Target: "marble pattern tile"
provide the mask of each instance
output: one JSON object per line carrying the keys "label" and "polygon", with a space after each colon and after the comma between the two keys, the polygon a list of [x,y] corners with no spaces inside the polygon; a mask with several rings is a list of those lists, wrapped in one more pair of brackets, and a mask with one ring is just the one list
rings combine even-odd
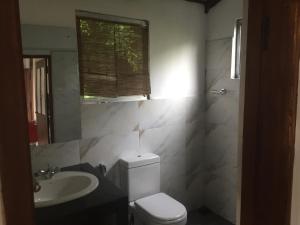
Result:
{"label": "marble pattern tile", "polygon": [[203,159],[205,129],[204,112],[205,106],[204,101],[206,96],[192,97],[180,99],[164,99],[139,102],[128,102],[91,105],[81,105],[82,119],[83,139],[79,141],[79,157],[81,163],[87,162],[94,166],[104,164],[107,168],[108,173],[107,176],[118,186],[120,177],[118,162],[119,157],[124,154],[137,154],[147,152],[151,152],[157,154],[161,157],[161,190],[167,193],[184,204],[189,209],[195,209],[203,206],[204,202],[203,198],[204,188],[204,157]]}
{"label": "marble pattern tile", "polygon": [[[237,189],[238,141],[238,117],[239,95],[239,80],[230,80],[231,53],[231,39],[221,39],[223,40],[207,41],[207,62],[206,85],[205,131],[204,157],[204,203],[209,209],[233,223],[235,223],[235,216]],[[215,95],[210,92],[213,90],[219,90],[223,88],[227,89],[227,94],[223,96]]]}
{"label": "marble pattern tile", "polygon": [[[151,152],[157,154],[161,157],[161,190],[183,203],[189,210],[200,208],[205,205],[217,214],[234,223],[235,215],[235,204],[237,169],[237,136],[239,81],[229,79],[230,65],[231,43],[230,39],[207,42],[207,66],[206,91],[198,96],[178,99],[156,99],[148,101],[111,103],[105,104],[81,105],[82,116],[81,121],[83,139],[77,142],[77,152],[73,149],[75,156],[73,160],[70,151],[68,154],[72,162],[87,162],[93,165],[104,164],[108,170],[108,177],[118,186],[120,177],[118,162],[119,157],[124,154],[138,154],[146,152]],[[218,89],[227,88],[229,93],[224,96],[217,96],[210,94],[210,90]],[[46,158],[41,157],[41,164],[45,164]],[[56,145],[46,147],[52,149]]]}
{"label": "marble pattern tile", "polygon": [[139,130],[138,115],[138,102],[120,102],[116,103],[94,104],[82,104],[81,108],[82,118],[81,116],[82,131],[82,135],[83,139],[88,138],[99,137],[107,134],[131,132]]}
{"label": "marble pattern tile", "polygon": [[207,74],[206,79],[206,89],[208,89],[219,80],[223,77],[230,79],[231,57],[231,50],[232,42],[231,37],[227,39],[215,40],[207,42],[206,55],[206,68],[207,72],[210,71],[214,71],[208,76]]}
{"label": "marble pattern tile", "polygon": [[130,132],[132,133],[118,134],[109,134],[102,136],[88,139],[84,139],[80,141],[80,158],[82,163],[87,162],[94,166],[96,166],[100,163],[106,166],[109,171],[116,163],[121,155],[125,154],[129,154],[138,153],[139,145],[138,132]]}
{"label": "marble pattern tile", "polygon": [[235,123],[231,125],[236,128],[238,120],[236,119],[238,115],[238,101],[229,96],[214,96],[209,98],[206,110],[206,115],[205,119],[207,124],[215,123],[216,124],[225,124],[229,122],[227,121],[233,122]]}
{"label": "marble pattern tile", "polygon": [[204,168],[204,145],[205,125],[202,120],[191,123],[187,123],[186,126],[185,152],[186,158],[186,187],[187,197],[189,205],[188,208],[191,209],[197,209],[203,207],[204,203],[204,177],[205,173]]}
{"label": "marble pattern tile", "polygon": [[204,170],[204,157],[205,144],[204,140],[205,130],[204,124],[201,122],[195,122],[190,124],[186,124],[186,129],[185,150],[187,168],[186,172],[187,180],[187,188],[193,180],[194,177],[200,172]]}
{"label": "marble pattern tile", "polygon": [[197,122],[205,123],[205,113],[206,101],[205,96],[204,94],[197,97],[191,97],[185,98],[185,117],[186,117],[185,121],[187,124]]}
{"label": "marble pattern tile", "polygon": [[140,148],[142,152],[151,152],[156,154],[161,157],[161,190],[167,193],[183,203],[187,202],[186,196],[185,179],[186,168],[185,153],[185,128],[180,125],[170,125],[165,127],[149,129],[143,132],[140,138]]}
{"label": "marble pattern tile", "polygon": [[231,130],[230,126],[224,125],[219,125],[214,129],[209,132],[210,133],[206,133],[205,140],[205,148],[204,152],[205,164],[206,169],[209,170],[216,167],[220,167],[228,165],[234,166],[238,166],[237,143],[237,136],[238,134],[236,130]]}
{"label": "marble pattern tile", "polygon": [[77,141],[73,141],[65,143],[59,143],[48,145],[44,145],[35,147],[31,147],[31,153],[32,171],[35,172],[41,169],[46,169],[49,163],[51,166],[64,167],[73,165],[81,163],[80,162],[79,147],[79,141],[75,140]]}
{"label": "marble pattern tile", "polygon": [[100,164],[105,165],[107,169],[107,174],[110,179],[118,186],[120,185],[118,160],[121,156],[125,154],[137,154],[139,150],[139,132],[139,131],[122,134],[109,134],[99,137],[92,138],[88,139],[84,139],[80,141],[80,159],[81,163],[89,163],[93,166],[97,166]]}
{"label": "marble pattern tile", "polygon": [[139,102],[139,108],[138,112],[139,122],[139,126],[140,130],[144,130],[153,128],[157,128],[180,123],[184,123],[185,119],[185,98],[180,98],[178,99],[159,99]]}
{"label": "marble pattern tile", "polygon": [[171,125],[163,127],[158,128],[148,129],[140,133],[140,145],[141,153],[148,152],[154,153],[161,156],[161,160],[163,161],[165,156],[183,153],[184,148],[184,134],[185,124],[180,125]]}
{"label": "marble pattern tile", "polygon": [[[195,173],[188,178],[190,158],[187,153],[187,144],[190,149],[197,145],[197,141],[203,143],[203,137],[204,125],[200,125],[203,121],[204,116],[203,109],[204,109],[203,98],[190,97],[188,98],[173,100],[154,100],[145,104],[140,106],[140,149],[144,152],[152,152],[161,156],[161,189],[165,192],[184,203],[188,209],[195,207],[202,206],[203,202],[199,201],[201,193],[200,188],[195,188],[196,184],[201,184],[201,174]],[[192,195],[189,191],[197,189],[197,194]],[[203,160],[201,158],[194,158],[194,164],[197,164],[196,160]],[[199,126],[188,126],[193,123]],[[197,132],[198,128],[202,132]],[[199,197],[197,201],[195,196]],[[191,200],[195,200],[193,204]]]}
{"label": "marble pattern tile", "polygon": [[204,206],[205,206],[205,199],[204,201],[205,186],[204,182],[205,176],[205,172],[202,170],[200,170],[193,174],[192,180],[191,178],[186,178],[190,180],[188,181],[189,185],[187,187],[186,185],[187,201],[186,206],[188,211],[198,209]]}
{"label": "marble pattern tile", "polygon": [[217,214],[221,216],[231,222],[235,224],[236,214],[236,206],[237,182],[237,167],[228,166],[226,167],[222,167],[215,170],[209,171],[205,179],[204,201],[207,207]]}
{"label": "marble pattern tile", "polygon": [[66,52],[52,51],[51,55],[52,69],[52,83],[53,105],[54,139],[56,143],[66,142],[74,140],[77,140],[81,138],[81,126],[80,99],[80,95],[78,65],[78,56],[77,51],[68,51]]}

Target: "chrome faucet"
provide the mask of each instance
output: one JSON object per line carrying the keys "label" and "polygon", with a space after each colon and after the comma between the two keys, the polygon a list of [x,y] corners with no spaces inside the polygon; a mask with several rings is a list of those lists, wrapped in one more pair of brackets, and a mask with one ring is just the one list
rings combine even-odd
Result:
{"label": "chrome faucet", "polygon": [[46,170],[42,169],[38,171],[34,174],[34,177],[38,179],[51,179],[56,173],[60,172],[60,168],[58,167],[53,167],[48,164],[48,168]]}
{"label": "chrome faucet", "polygon": [[38,181],[37,181],[35,177],[33,177],[33,189],[34,193],[36,193],[40,191],[41,190],[41,186]]}

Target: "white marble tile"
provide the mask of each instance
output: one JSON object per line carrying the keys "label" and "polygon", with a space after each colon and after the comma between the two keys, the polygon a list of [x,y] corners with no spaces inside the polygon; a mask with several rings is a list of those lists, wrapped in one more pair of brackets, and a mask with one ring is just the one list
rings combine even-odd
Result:
{"label": "white marble tile", "polygon": [[205,142],[204,137],[205,139],[205,128],[203,123],[201,122],[193,122],[195,123],[186,124],[186,140],[185,145],[186,157],[187,171],[186,169],[187,183],[187,187],[191,183],[194,178],[197,177],[197,173],[203,170],[204,170],[204,163],[205,157],[204,159]]}
{"label": "white marble tile", "polygon": [[188,202],[187,205],[188,210],[196,210],[201,208],[206,205],[205,204],[204,200],[205,188],[204,182],[205,180],[205,172],[201,170],[200,169],[197,173],[197,176],[193,177],[190,182],[188,186],[186,187],[187,197]]}
{"label": "white marble tile", "polygon": [[186,179],[186,165],[185,142],[185,127],[183,123],[183,126],[177,125],[172,125],[159,128],[155,128],[146,130],[141,134],[140,139],[140,144],[141,152],[151,152],[157,154],[161,157],[161,191],[166,193],[185,204],[187,204]]}
{"label": "white marble tile", "polygon": [[206,43],[206,68],[209,69],[218,67],[225,67],[229,65],[230,67],[231,63],[231,52],[232,38],[223,38],[225,39],[212,40],[208,40]]}
{"label": "white marble tile", "polygon": [[99,137],[92,138],[88,139],[84,139],[80,141],[80,157],[82,163],[87,162],[94,166],[100,165],[100,163],[106,166],[108,171],[116,164],[119,159],[121,155],[126,154],[137,153],[139,148],[139,136],[138,132],[129,132],[131,133],[120,134],[122,133],[116,134],[110,134]]}
{"label": "white marble tile", "polygon": [[32,171],[35,172],[41,169],[43,169],[47,168],[49,163],[51,166],[64,167],[73,165],[81,163],[80,162],[79,147],[79,141],[75,140],[77,141],[73,141],[64,143],[59,143],[48,145],[44,145],[36,147],[32,147],[31,149],[31,153]]}
{"label": "white marble tile", "polygon": [[205,121],[205,111],[206,101],[204,93],[203,95],[202,95],[198,97],[193,97],[185,98],[185,106],[186,120],[185,118],[186,123],[202,122],[203,124]]}
{"label": "white marble tile", "polygon": [[186,165],[184,157],[180,156],[182,157],[170,157],[164,160],[161,165],[161,191],[166,193],[173,197],[174,198],[179,201],[187,207],[190,205],[188,201],[188,194],[186,186],[186,178],[184,169]]}
{"label": "white marble tile", "polygon": [[[236,185],[235,187],[235,169],[237,158],[236,145],[237,135],[238,84],[240,83],[229,79],[230,67],[231,41],[227,39],[208,43],[208,63],[206,85],[207,91],[202,93],[197,97],[190,97],[175,99],[157,99],[148,101],[113,103],[93,105],[81,105],[82,119],[82,134],[84,138],[79,144],[78,157],[82,163],[87,162],[94,166],[104,164],[108,170],[108,176],[115,184],[119,185],[119,172],[118,161],[121,155],[148,152],[152,152],[161,156],[161,191],[165,192],[181,202],[189,209],[196,209],[206,205],[220,215],[230,220],[234,217]],[[210,95],[209,90],[225,88],[230,92],[225,96]]]}
{"label": "white marble tile", "polygon": [[210,76],[206,76],[206,87],[211,87],[214,82],[214,81],[219,79],[221,77],[226,77],[230,79],[231,55],[231,51],[232,41],[231,39],[223,39],[219,40],[209,41],[207,43],[206,65],[206,68],[207,72],[213,70],[219,71],[215,73],[211,73]]}
{"label": "white marble tile", "polygon": [[183,154],[185,150],[185,124],[165,126],[158,128],[148,129],[140,132],[140,148],[141,152],[151,152],[160,155],[162,161],[166,156],[172,155]]}
{"label": "white marble tile", "polygon": [[203,198],[204,196],[204,177],[205,173],[204,162],[205,158],[204,157],[204,149],[205,145],[204,144],[205,128],[204,123],[200,121],[195,122],[186,124],[186,140],[185,144],[186,158],[186,189],[188,202],[188,206],[187,206],[190,210],[194,209],[198,209],[204,206],[204,202]]}
{"label": "white marble tile", "polygon": [[82,118],[81,116],[82,135],[83,139],[88,138],[99,137],[107,134],[132,132],[133,131],[138,131],[138,113],[137,115],[138,103],[136,102],[119,102],[115,103],[95,104],[81,104],[81,110]]}
{"label": "white marble tile", "polygon": [[[207,42],[207,63],[206,86],[205,132],[204,165],[204,202],[206,206],[219,215],[234,223],[235,219],[236,198],[237,190],[236,182],[237,178],[238,152],[237,153],[238,141],[238,120],[239,98],[239,80],[230,80],[231,54],[231,39],[215,40]],[[211,90],[219,90],[223,88],[227,89],[227,94],[223,96],[211,94]]]}
{"label": "white marble tile", "polygon": [[219,99],[215,104],[211,105],[206,114],[206,128],[209,130],[206,132],[209,132],[210,126],[211,124],[224,125],[228,125],[229,128],[233,130],[237,130],[238,126],[238,114],[236,106],[235,102],[229,101],[226,102]]}
{"label": "white marble tile", "polygon": [[232,127],[233,128],[238,126],[238,110],[239,110],[237,101],[234,99],[228,96],[215,96],[213,103],[211,100],[210,105],[207,106],[207,107],[205,119],[207,123],[211,123],[220,124],[228,123],[228,121],[233,122]]}
{"label": "white marble tile", "polygon": [[81,129],[80,96],[80,92],[77,51],[55,51],[51,53],[52,69],[52,83],[53,105],[54,138],[56,143],[59,142],[64,142],[81,139]]}
{"label": "white marble tile", "polygon": [[86,162],[96,167],[100,164],[105,165],[107,169],[107,176],[115,185],[120,186],[120,178],[119,159],[122,155],[129,154],[138,154],[139,142],[139,132],[131,132],[126,134],[110,134],[99,137],[81,140],[80,145],[80,152],[81,164]]}
{"label": "white marble tile", "polygon": [[205,192],[204,199],[205,205],[211,209],[216,213],[226,219],[235,224],[236,209],[237,185],[237,168],[231,167],[222,167],[208,173],[205,179]]}
{"label": "white marble tile", "polygon": [[138,114],[140,126],[140,130],[144,130],[152,128],[157,128],[176,124],[185,122],[185,98],[179,98],[177,99],[158,99],[146,101],[139,102],[138,108],[139,106]]}
{"label": "white marble tile", "polygon": [[237,163],[237,159],[238,137],[237,139],[238,133],[237,129],[232,129],[231,124],[213,124],[210,129],[210,130],[206,132],[205,141],[205,156],[207,164],[211,165],[215,165],[219,163],[231,164],[232,166],[236,166],[238,162]]}

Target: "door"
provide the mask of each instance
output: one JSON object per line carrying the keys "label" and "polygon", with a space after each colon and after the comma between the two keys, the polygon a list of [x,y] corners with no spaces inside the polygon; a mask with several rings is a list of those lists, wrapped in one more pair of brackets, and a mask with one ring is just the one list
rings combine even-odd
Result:
{"label": "door", "polygon": [[1,64],[0,89],[1,99],[0,122],[0,196],[2,205],[0,208],[0,224],[11,225],[31,225],[35,224],[34,215],[32,180],[30,161],[30,153],[28,143],[28,129],[25,95],[24,69],[22,66],[22,58],[21,37],[19,15],[19,6],[17,0],[6,0],[1,1],[0,14],[0,26],[1,40],[0,44],[1,54],[0,58]]}
{"label": "door", "polygon": [[35,66],[34,65],[36,77],[35,81],[36,93],[36,120],[37,128],[38,144],[48,144],[52,143],[51,121],[52,115],[51,117],[50,102],[51,98],[50,97],[50,93],[48,61],[46,58],[41,58],[43,59],[34,60]]}
{"label": "door", "polygon": [[33,101],[32,101],[34,96],[33,95],[33,82],[31,69],[29,68],[24,67],[25,85],[26,97],[27,113],[28,121],[29,123],[34,120],[34,114]]}

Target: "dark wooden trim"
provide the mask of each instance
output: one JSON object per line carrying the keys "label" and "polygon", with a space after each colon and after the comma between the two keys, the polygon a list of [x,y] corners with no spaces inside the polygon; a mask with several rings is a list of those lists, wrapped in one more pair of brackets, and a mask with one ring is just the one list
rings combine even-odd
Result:
{"label": "dark wooden trim", "polygon": [[[88,11],[76,10],[75,17],[76,20],[84,19],[88,20],[101,21],[109,23],[125,25],[128,25],[140,27],[143,26],[137,22],[142,22],[146,23],[147,26],[149,26],[149,22],[148,20],[135,18],[121,16],[109,14],[105,14],[97,12]],[[103,18],[105,17],[103,16],[107,16],[111,17],[111,20]],[[131,22],[119,21],[117,19],[124,20],[133,21]],[[83,12],[87,15],[81,15],[81,14]],[[115,20],[113,20],[114,17],[118,18]],[[97,16],[98,14],[99,18]]]}
{"label": "dark wooden trim", "polygon": [[205,9],[205,13],[208,13],[211,8],[212,8],[222,0],[186,0],[186,1],[199,3],[204,5]]}
{"label": "dark wooden trim", "polygon": [[209,0],[211,1],[207,1],[207,3],[205,5],[205,12],[208,13],[211,8],[212,8],[222,0]]}
{"label": "dark wooden trim", "polygon": [[144,64],[147,66],[143,67],[147,69],[147,76],[144,78],[148,80],[144,82],[148,85],[148,87],[144,89],[147,89],[149,93],[146,94],[148,100],[150,99],[151,93],[151,87],[150,70],[150,36],[150,30],[149,32],[150,26],[149,21],[145,21],[147,25],[146,28],[146,35],[143,37],[145,38],[144,43],[145,43],[144,48],[144,53],[146,56],[146,60],[145,58]]}
{"label": "dark wooden trim", "polygon": [[47,101],[49,105],[50,115],[51,113],[50,126],[51,138],[50,143],[54,143],[55,142],[54,125],[54,117],[53,100],[52,83],[53,85],[52,76],[52,62],[51,55],[49,55],[47,59],[48,60],[48,64],[47,69],[48,69],[49,87],[49,95],[50,101]]}
{"label": "dark wooden trim", "polygon": [[80,32],[81,32],[79,28],[80,28],[80,19],[76,14],[75,16],[76,26],[77,42],[77,44],[78,48],[77,46],[78,51],[77,49],[78,66],[79,75],[80,89],[80,96],[82,97],[84,94],[83,85],[82,85],[84,81],[82,76],[81,75],[81,70],[82,72],[81,66],[79,62],[81,53],[81,49],[80,46],[82,41],[81,40],[81,36]]}
{"label": "dark wooden trim", "polygon": [[23,67],[19,11],[18,0],[5,0],[1,2],[0,13],[0,30],[1,36],[0,47],[1,51],[0,62],[1,63],[0,70],[0,93],[1,99],[0,122],[0,165],[3,200],[6,225],[30,225],[34,224],[34,216],[32,178],[31,172],[30,157],[27,119],[25,97],[25,89]]}
{"label": "dark wooden trim", "polygon": [[241,225],[290,225],[291,199],[295,133],[299,56],[299,1],[289,0],[284,1],[278,0],[249,0],[248,34],[245,93],[243,144],[241,218]]}

